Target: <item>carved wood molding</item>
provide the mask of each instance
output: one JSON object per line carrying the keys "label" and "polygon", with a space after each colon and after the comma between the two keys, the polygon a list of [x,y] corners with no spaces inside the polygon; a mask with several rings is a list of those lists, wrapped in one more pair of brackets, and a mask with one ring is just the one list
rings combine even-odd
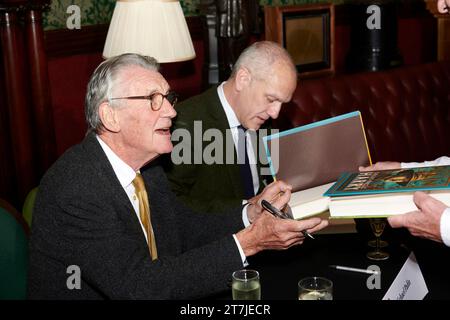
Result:
{"label": "carved wood molding", "polygon": [[26,0],[3,0],[5,1],[0,1],[0,13],[1,11],[12,12],[19,12],[32,10],[36,10],[45,11],[50,9],[51,1],[49,0],[32,0],[34,1]]}

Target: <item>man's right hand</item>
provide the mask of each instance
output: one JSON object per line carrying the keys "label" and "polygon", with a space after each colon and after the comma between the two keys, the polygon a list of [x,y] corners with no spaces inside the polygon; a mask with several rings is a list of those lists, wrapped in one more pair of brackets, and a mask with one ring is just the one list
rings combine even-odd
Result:
{"label": "man's right hand", "polygon": [[237,233],[236,236],[246,256],[251,256],[261,251],[269,249],[279,250],[283,250],[295,245],[303,244],[304,236],[301,231],[306,230],[311,233],[318,231],[328,226],[328,221],[316,217],[299,221],[295,220],[277,218],[266,212],[262,212],[251,225]]}

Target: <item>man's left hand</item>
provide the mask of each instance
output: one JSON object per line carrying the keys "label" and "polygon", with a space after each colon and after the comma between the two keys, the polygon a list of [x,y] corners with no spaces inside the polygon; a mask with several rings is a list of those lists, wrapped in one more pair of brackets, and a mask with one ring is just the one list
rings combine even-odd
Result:
{"label": "man's left hand", "polygon": [[423,192],[414,192],[414,201],[419,210],[400,215],[392,216],[388,218],[388,222],[393,228],[406,227],[412,235],[440,242],[442,242],[442,238],[440,232],[440,222],[442,214],[446,208],[445,204],[439,201]]}

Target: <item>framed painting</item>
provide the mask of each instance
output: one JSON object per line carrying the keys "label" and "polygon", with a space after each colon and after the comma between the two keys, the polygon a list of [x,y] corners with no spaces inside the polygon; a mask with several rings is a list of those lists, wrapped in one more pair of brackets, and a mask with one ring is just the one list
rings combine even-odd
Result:
{"label": "framed painting", "polygon": [[274,41],[280,43],[289,52],[293,59],[300,77],[305,78],[332,75],[334,71],[334,4],[322,4],[318,5],[278,6],[265,6],[265,24],[266,28],[265,33],[266,40]]}

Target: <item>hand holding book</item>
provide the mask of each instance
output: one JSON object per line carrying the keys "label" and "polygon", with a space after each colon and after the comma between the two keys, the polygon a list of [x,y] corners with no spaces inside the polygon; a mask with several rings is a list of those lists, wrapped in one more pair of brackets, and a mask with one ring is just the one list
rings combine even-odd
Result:
{"label": "hand holding book", "polygon": [[[392,228],[397,228],[406,227],[412,235],[439,242],[443,242],[448,246],[450,246],[450,215],[450,208],[444,202],[437,200],[431,195],[418,191],[413,194],[413,200],[417,208],[414,211],[403,214],[388,217],[388,221]],[[444,156],[434,160],[421,163],[406,163],[402,165],[407,167],[416,166],[441,166],[450,164],[450,158]],[[392,162],[378,162],[374,166],[368,167],[392,165],[396,163]],[[401,163],[397,163],[399,168]]]}
{"label": "hand holding book", "polygon": [[417,236],[439,242],[443,242],[440,227],[441,217],[447,207],[444,203],[423,192],[416,192],[413,197],[414,202],[417,206],[418,210],[403,214],[389,217],[388,221],[392,228],[397,228],[406,227],[412,235]]}
{"label": "hand holding book", "polygon": [[378,162],[372,165],[364,167],[365,166],[361,166],[357,169],[361,172],[371,171],[388,170],[401,169],[401,165],[400,162],[384,161],[386,162]]}

